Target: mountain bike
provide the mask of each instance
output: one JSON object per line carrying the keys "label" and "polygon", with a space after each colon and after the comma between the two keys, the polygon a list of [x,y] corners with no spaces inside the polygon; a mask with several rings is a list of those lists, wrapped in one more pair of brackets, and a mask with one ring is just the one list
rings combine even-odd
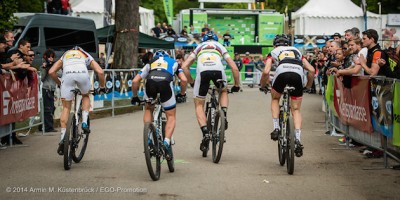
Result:
{"label": "mountain bike", "polygon": [[[226,118],[224,112],[220,109],[219,100],[223,86],[226,81],[222,79],[217,80],[219,86],[218,89],[215,85],[211,87],[209,91],[210,97],[206,102],[206,106],[205,111],[207,119],[207,127],[210,132],[212,145],[212,158],[214,163],[218,163],[220,161],[223,149],[223,146],[225,142],[225,126]],[[207,143],[202,153],[202,157],[207,157],[209,143]],[[218,90],[218,95],[216,94]]]}
{"label": "mountain bike", "polygon": [[173,142],[171,142],[170,151],[172,157],[171,161],[166,159],[166,148],[163,142],[165,136],[166,116],[161,104],[159,95],[155,100],[152,97],[145,101],[145,103],[154,106],[153,115],[153,123],[145,123],[144,128],[144,133],[143,137],[144,145],[144,152],[148,171],[153,181],[159,180],[161,172],[161,165],[164,160],[167,160],[167,164],[170,172],[174,172],[174,159],[173,155],[172,146]]}
{"label": "mountain bike", "polygon": [[[64,161],[64,169],[67,170],[71,169],[72,161],[79,163],[82,159],[85,154],[89,138],[89,133],[84,132],[81,128],[82,118],[82,102],[80,98],[78,101],[78,96],[80,93],[80,89],[76,88],[70,91],[74,93],[74,99],[73,106],[74,106],[69,115],[65,134],[63,139],[64,147],[63,153],[64,153],[63,157]],[[90,120],[88,115],[87,123],[90,128]]]}
{"label": "mountain bike", "polygon": [[288,174],[293,174],[294,170],[294,164],[295,146],[294,127],[293,120],[290,114],[290,93],[295,89],[294,87],[286,86],[280,100],[280,110],[279,117],[280,129],[278,141],[278,152],[279,162],[282,167],[285,163],[286,160],[287,170]]}

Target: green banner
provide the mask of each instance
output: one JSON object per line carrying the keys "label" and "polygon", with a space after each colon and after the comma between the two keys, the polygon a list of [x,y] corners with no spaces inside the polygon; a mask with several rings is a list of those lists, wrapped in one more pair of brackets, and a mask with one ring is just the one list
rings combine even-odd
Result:
{"label": "green banner", "polygon": [[400,82],[398,82],[396,81],[394,89],[393,102],[393,118],[393,145],[398,146],[400,146],[400,102]]}
{"label": "green banner", "polygon": [[280,14],[259,14],[258,18],[259,36],[259,43],[263,45],[273,45],[273,40],[276,34],[283,34],[284,30],[284,16]]}
{"label": "green banner", "polygon": [[[256,16],[252,15],[208,15],[208,19],[209,27],[217,34],[220,39],[223,35],[229,30],[232,37],[231,41],[231,45],[246,45],[250,44],[254,45],[255,27]],[[223,41],[221,38],[219,41],[221,44]]]}
{"label": "green banner", "polygon": [[[207,14],[205,13],[194,13],[193,16],[193,21],[194,31],[200,34],[201,32],[201,30],[207,22]],[[186,14],[182,14],[182,27],[185,26],[186,26],[189,28],[186,30],[190,31],[190,14],[188,13]]]}
{"label": "green banner", "polygon": [[334,101],[334,77],[335,76],[331,75],[329,77],[328,75],[328,80],[325,93],[325,98],[331,112],[336,116],[338,116],[334,106],[333,99]]}
{"label": "green banner", "polygon": [[173,0],[165,0],[163,1],[164,5],[164,7],[165,13],[168,21],[169,22],[167,23],[172,25],[173,21]]}

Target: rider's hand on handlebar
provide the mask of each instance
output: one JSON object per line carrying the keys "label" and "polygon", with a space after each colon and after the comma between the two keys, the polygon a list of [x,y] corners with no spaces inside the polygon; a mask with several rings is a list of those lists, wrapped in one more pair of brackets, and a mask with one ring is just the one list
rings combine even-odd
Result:
{"label": "rider's hand on handlebar", "polygon": [[259,89],[260,91],[265,93],[265,94],[269,92],[269,90],[268,86],[263,86],[265,87],[260,87]]}
{"label": "rider's hand on handlebar", "polygon": [[132,105],[139,105],[141,101],[139,98],[140,97],[135,96],[137,97],[132,97],[131,102]]}
{"label": "rider's hand on handlebar", "polygon": [[234,86],[231,88],[231,92],[239,92],[240,88],[239,86]]}
{"label": "rider's hand on handlebar", "polygon": [[101,95],[105,94],[106,92],[106,88],[104,87],[99,87],[98,89],[97,87],[96,94]]}

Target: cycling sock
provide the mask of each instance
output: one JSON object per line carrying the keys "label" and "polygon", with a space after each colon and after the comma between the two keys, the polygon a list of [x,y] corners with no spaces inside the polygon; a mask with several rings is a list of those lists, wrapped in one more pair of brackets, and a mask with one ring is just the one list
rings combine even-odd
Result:
{"label": "cycling sock", "polygon": [[299,129],[295,129],[295,133],[296,139],[298,139],[300,142],[301,130]]}
{"label": "cycling sock", "polygon": [[203,134],[203,138],[206,134],[210,134],[209,133],[207,126],[203,126],[202,125],[201,130]]}
{"label": "cycling sock", "polygon": [[62,142],[65,134],[66,132],[66,128],[61,128],[61,135],[60,142]]}
{"label": "cycling sock", "polygon": [[276,129],[280,130],[279,122],[279,118],[273,118],[273,123],[274,129]]}
{"label": "cycling sock", "polygon": [[83,112],[82,110],[82,121],[83,123],[87,123],[87,119],[88,119],[89,112],[84,110]]}
{"label": "cycling sock", "polygon": [[169,146],[170,144],[170,139],[168,138],[164,138],[164,142],[166,142]]}
{"label": "cycling sock", "polygon": [[225,117],[227,116],[227,107],[221,107],[221,109],[224,113]]}

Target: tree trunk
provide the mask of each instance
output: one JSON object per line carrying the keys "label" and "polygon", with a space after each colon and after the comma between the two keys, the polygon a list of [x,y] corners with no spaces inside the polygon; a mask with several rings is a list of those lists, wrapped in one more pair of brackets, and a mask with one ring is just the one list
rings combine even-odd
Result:
{"label": "tree trunk", "polygon": [[137,67],[138,59],[138,46],[139,24],[139,0],[116,0],[115,11],[116,9],[115,18],[115,22],[116,28],[114,48],[114,61],[112,67],[113,69],[122,68],[127,69]]}

